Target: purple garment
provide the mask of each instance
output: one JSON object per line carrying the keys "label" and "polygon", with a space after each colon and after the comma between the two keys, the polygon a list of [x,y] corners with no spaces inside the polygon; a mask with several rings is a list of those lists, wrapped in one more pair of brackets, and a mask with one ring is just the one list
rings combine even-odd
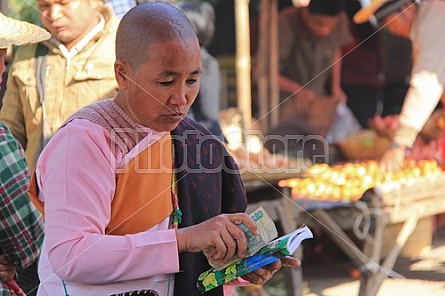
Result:
{"label": "purple garment", "polygon": [[[179,171],[177,175],[178,185],[179,206],[183,214],[183,220],[179,228],[185,227],[197,224],[223,213],[245,212],[247,201],[244,187],[236,164],[222,143],[207,130],[199,124],[186,117],[171,134],[174,142],[175,152],[175,164]],[[184,295],[185,290],[189,296],[202,296],[201,292],[197,289],[196,284],[199,274],[211,267],[203,253],[180,253],[180,268],[181,272],[175,275],[175,295]],[[223,296],[222,286],[208,292],[206,296]]]}

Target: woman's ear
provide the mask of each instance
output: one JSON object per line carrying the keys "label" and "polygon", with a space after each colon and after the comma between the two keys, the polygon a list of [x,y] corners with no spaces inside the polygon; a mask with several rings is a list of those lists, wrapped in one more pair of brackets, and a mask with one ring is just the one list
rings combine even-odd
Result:
{"label": "woman's ear", "polygon": [[121,60],[117,60],[114,65],[114,69],[115,75],[116,80],[120,89],[126,89],[128,86],[128,82],[129,80],[127,76],[129,66],[126,62]]}

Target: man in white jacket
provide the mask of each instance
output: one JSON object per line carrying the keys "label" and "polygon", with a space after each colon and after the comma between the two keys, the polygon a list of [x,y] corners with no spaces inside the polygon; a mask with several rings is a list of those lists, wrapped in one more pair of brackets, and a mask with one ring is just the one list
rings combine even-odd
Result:
{"label": "man in white jacket", "polygon": [[405,98],[399,120],[399,126],[395,133],[391,147],[383,156],[381,160],[381,166],[383,171],[394,171],[400,169],[403,165],[406,149],[411,147],[425,123],[439,102],[445,88],[445,56],[442,51],[445,46],[445,36],[439,33],[445,25],[445,1],[435,0],[425,0],[421,2],[417,0],[373,0],[369,5],[361,9],[354,17],[355,23],[362,23],[370,19],[373,14],[379,23],[385,26],[393,33],[402,37],[408,38],[412,41],[413,53],[413,66],[410,81],[410,86]]}

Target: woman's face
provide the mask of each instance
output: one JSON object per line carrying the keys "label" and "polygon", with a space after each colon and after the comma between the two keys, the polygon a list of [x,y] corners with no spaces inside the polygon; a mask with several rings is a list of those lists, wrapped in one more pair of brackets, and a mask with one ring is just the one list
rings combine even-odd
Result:
{"label": "woman's face", "polygon": [[[186,115],[191,105],[194,101],[199,91],[201,72],[201,61],[199,44],[196,39],[189,41],[183,41],[177,40],[163,41],[147,49],[148,56],[145,61],[135,69],[122,65],[126,78],[124,84],[120,83],[120,87],[126,90],[127,97],[122,104],[132,119],[143,126],[159,131],[172,131]],[[114,68],[120,67],[123,62],[117,61]]]}

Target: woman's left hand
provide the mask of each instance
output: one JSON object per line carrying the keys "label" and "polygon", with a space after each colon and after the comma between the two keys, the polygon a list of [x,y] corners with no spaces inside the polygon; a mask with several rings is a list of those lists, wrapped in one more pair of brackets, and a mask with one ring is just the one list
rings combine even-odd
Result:
{"label": "woman's left hand", "polygon": [[283,266],[292,267],[296,267],[301,265],[300,260],[292,257],[284,257],[264,267],[263,267],[256,270],[241,277],[245,280],[253,284],[261,285],[265,283],[272,278],[275,273],[280,270]]}

